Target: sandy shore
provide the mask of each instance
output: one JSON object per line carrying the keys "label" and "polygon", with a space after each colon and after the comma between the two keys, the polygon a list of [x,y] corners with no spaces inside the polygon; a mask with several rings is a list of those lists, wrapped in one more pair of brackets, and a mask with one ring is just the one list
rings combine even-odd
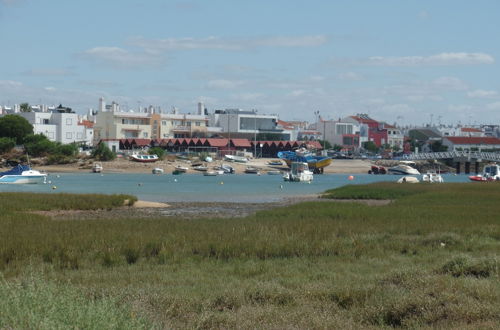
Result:
{"label": "sandy shore", "polygon": [[[152,173],[152,169],[158,167],[163,169],[167,173],[171,173],[177,165],[183,166],[189,168],[188,173],[201,173],[192,169],[189,162],[181,160],[169,161],[171,160],[163,160],[153,163],[142,163],[134,162],[123,158],[119,158],[108,162],[101,162],[103,169],[103,173]],[[348,174],[366,174],[370,168],[371,164],[370,160],[348,159],[334,159],[331,165],[325,168],[324,173],[327,174],[337,173]],[[33,166],[38,170],[50,173],[82,173],[91,172],[92,161],[83,161],[79,163],[60,165]],[[252,159],[247,163],[243,164],[239,163],[230,163],[224,162],[234,167],[237,174],[242,174],[247,166],[253,166],[259,168],[263,174],[270,170],[288,170],[287,165],[279,166],[269,166],[267,162],[277,159],[263,158],[257,159]],[[223,161],[215,161],[210,163],[204,163],[210,168],[221,164]]]}

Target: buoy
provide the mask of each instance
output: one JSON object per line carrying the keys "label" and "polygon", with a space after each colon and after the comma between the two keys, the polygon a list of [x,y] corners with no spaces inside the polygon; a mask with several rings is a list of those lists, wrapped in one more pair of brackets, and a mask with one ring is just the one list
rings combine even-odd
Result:
{"label": "buoy", "polygon": [[52,186],[52,188],[54,191],[57,187],[56,186]]}
{"label": "buoy", "polygon": [[174,179],[174,182],[177,182],[177,179]]}
{"label": "buoy", "polygon": [[225,182],[221,181],[220,184],[223,185],[224,183]]}
{"label": "buoy", "polygon": [[50,179],[47,183],[50,184],[52,183]]}
{"label": "buoy", "polygon": [[348,180],[354,180],[354,175],[353,177],[352,175],[348,177]]}
{"label": "buoy", "polygon": [[138,186],[142,186],[142,183],[138,183]]}
{"label": "buoy", "polygon": [[280,189],[283,189],[283,185],[281,183],[280,185]]}
{"label": "buoy", "polygon": [[60,175],[56,175],[57,178],[60,178]]}

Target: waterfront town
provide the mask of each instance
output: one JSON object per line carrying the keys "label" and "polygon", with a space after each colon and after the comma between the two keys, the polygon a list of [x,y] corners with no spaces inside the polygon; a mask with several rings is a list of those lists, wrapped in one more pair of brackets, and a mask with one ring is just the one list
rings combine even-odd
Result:
{"label": "waterfront town", "polygon": [[368,152],[386,156],[415,152],[448,151],[493,151],[500,150],[500,126],[495,124],[451,125],[431,122],[421,127],[400,126],[395,123],[393,118],[372,118],[366,114],[355,114],[334,120],[324,120],[319,111],[315,111],[316,118],[315,122],[291,121],[272,114],[264,114],[256,110],[232,109],[207,109],[201,101],[195,109],[184,111],[174,108],[168,111],[152,106],[124,111],[117,102],[106,103],[105,98],[100,98],[96,109],[89,109],[85,115],[79,114],[70,107],[61,105],[57,106],[18,104],[11,106],[0,106],[0,116],[14,114],[24,117],[33,127],[34,134],[43,134],[51,141],[63,144],[76,143],[81,146],[90,148],[104,142],[113,152],[135,151],[155,146],[161,147],[171,152],[246,152],[255,157],[276,157],[277,151],[292,150],[304,145],[317,150],[333,149],[342,156],[357,155]]}

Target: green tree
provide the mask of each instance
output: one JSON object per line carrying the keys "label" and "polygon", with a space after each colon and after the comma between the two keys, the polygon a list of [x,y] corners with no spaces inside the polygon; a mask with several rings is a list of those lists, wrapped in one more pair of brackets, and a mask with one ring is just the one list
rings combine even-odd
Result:
{"label": "green tree", "polygon": [[99,143],[90,156],[98,160],[107,161],[112,160],[116,158],[116,154],[111,151],[108,146],[104,143]]}
{"label": "green tree", "polygon": [[24,118],[18,115],[7,115],[0,118],[0,137],[14,138],[17,144],[22,144],[25,137],[33,133],[33,126]]}
{"label": "green tree", "polygon": [[31,112],[31,108],[29,104],[27,103],[24,103],[20,104],[20,111],[23,112]]}
{"label": "green tree", "polygon": [[329,141],[325,140],[317,140],[325,150],[333,148],[332,147],[332,146]]}
{"label": "green tree", "polygon": [[4,137],[0,138],[0,153],[4,153],[8,152],[14,148],[16,143],[15,144],[15,140],[12,138],[11,138]]}
{"label": "green tree", "polygon": [[75,143],[72,143],[68,144],[59,144],[56,149],[56,152],[61,154],[65,156],[72,157],[76,156],[78,152],[78,148],[76,144]]}
{"label": "green tree", "polygon": [[150,148],[148,151],[149,154],[152,155],[156,154],[157,155],[159,159],[163,159],[165,152],[165,150],[163,148],[159,147],[152,147],[154,148]]}
{"label": "green tree", "polygon": [[34,157],[38,157],[45,156],[52,153],[56,153],[57,149],[57,144],[49,140],[45,135],[39,134],[32,134],[25,137],[24,142],[24,147],[27,154]]}
{"label": "green tree", "polygon": [[377,147],[373,141],[367,141],[362,143],[363,147],[363,148],[368,151],[376,153],[377,152],[379,148]]}
{"label": "green tree", "polygon": [[443,145],[441,141],[435,141],[435,142],[431,144],[431,150],[434,152],[442,152],[447,151],[448,147],[444,145]]}

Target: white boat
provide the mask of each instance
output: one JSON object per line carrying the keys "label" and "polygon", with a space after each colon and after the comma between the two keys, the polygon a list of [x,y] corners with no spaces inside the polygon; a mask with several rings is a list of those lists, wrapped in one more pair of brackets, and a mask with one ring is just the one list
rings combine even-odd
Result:
{"label": "white boat", "polygon": [[277,170],[271,170],[267,171],[267,174],[270,175],[281,175],[282,173],[281,171]]}
{"label": "white boat", "polygon": [[243,163],[247,163],[248,162],[248,158],[240,156],[232,155],[225,155],[225,159],[228,161]]}
{"label": "white boat", "polygon": [[194,166],[193,168],[194,170],[206,172],[208,169],[208,167],[203,165],[197,165],[199,166]]}
{"label": "white boat", "polygon": [[252,166],[247,166],[244,172],[248,174],[259,174],[259,168]]}
{"label": "white boat", "polygon": [[158,156],[156,154],[150,155],[138,154],[134,154],[130,156],[130,160],[140,162],[155,162],[159,160]]}
{"label": "white boat", "polygon": [[409,175],[420,175],[420,172],[413,166],[417,165],[413,162],[409,161],[401,161],[398,165],[391,167],[387,170],[389,174]]}
{"label": "white boat", "polygon": [[428,172],[422,175],[422,182],[437,183],[443,183],[444,181],[441,175],[438,173],[434,171],[428,171]]}
{"label": "white boat", "polygon": [[397,180],[397,183],[419,183],[419,179],[413,176],[404,176]]}
{"label": "white boat", "polygon": [[205,176],[215,176],[219,175],[218,171],[214,171],[210,170],[211,171],[206,171],[202,174]]}
{"label": "white boat", "polygon": [[292,162],[291,164],[291,168],[290,172],[286,173],[282,176],[285,181],[296,182],[311,182],[313,179],[313,172],[309,170],[309,168],[308,163],[304,162]]}
{"label": "white boat", "polygon": [[490,164],[485,166],[484,167],[482,173],[478,175],[473,176],[469,176],[470,181],[496,181],[500,180],[500,166],[497,164]]}
{"label": "white boat", "polygon": [[174,168],[176,171],[184,173],[188,171],[188,167],[183,166],[179,165],[175,166]]}
{"label": "white boat", "polygon": [[235,173],[235,171],[233,167],[229,165],[225,164],[222,164],[219,166],[213,168],[215,169],[223,172],[223,174],[231,174]]}
{"label": "white boat", "polygon": [[157,167],[152,169],[152,174],[162,174],[164,173],[164,169],[162,168]]}
{"label": "white boat", "polygon": [[93,173],[101,173],[103,169],[102,164],[98,162],[94,162],[96,163],[93,163],[92,170]]}
{"label": "white boat", "polygon": [[8,171],[0,172],[0,183],[7,184],[27,184],[46,183],[46,179],[47,175],[46,173],[42,173],[36,170],[31,169],[30,165],[20,165],[20,164]]}

